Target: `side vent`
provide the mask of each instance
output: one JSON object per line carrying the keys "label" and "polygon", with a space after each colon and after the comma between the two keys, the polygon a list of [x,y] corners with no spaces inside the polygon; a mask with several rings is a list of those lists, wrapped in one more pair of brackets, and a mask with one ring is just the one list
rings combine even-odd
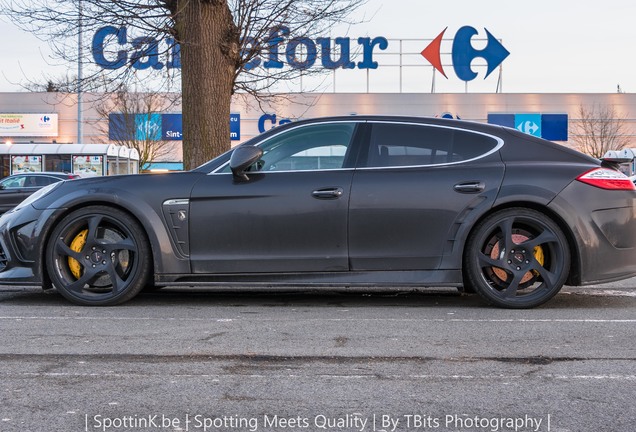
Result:
{"label": "side vent", "polygon": [[178,252],[185,257],[189,257],[189,199],[173,199],[163,202],[163,213],[171,236],[174,243],[176,244]]}
{"label": "side vent", "polygon": [[8,261],[6,254],[4,250],[0,244],[0,271],[2,271],[6,268]]}

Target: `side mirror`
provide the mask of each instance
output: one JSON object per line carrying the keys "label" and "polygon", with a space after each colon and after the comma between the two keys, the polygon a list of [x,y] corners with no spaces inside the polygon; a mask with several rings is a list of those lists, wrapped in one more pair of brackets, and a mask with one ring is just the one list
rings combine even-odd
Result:
{"label": "side mirror", "polygon": [[242,181],[248,181],[249,179],[246,173],[249,167],[258,161],[261,157],[263,153],[262,149],[258,147],[249,145],[247,146],[238,146],[233,152],[230,159],[230,168],[235,178]]}

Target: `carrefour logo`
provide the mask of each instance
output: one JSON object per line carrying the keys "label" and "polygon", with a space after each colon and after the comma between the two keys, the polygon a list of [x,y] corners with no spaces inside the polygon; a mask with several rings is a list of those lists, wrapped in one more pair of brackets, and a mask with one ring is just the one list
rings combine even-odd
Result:
{"label": "carrefour logo", "polygon": [[[485,48],[480,50],[474,48],[471,41],[472,36],[479,34],[475,28],[468,26],[463,26],[457,32],[453,40],[451,54],[453,67],[458,78],[464,81],[470,81],[476,78],[478,74],[471,69],[471,62],[477,58],[481,58],[485,60],[487,64],[487,71],[484,79],[488,77],[508,56],[511,53],[486,29],[484,29],[487,35],[487,44]],[[428,60],[434,68],[447,78],[441,59],[441,45],[446,28],[421,52],[422,56]]]}

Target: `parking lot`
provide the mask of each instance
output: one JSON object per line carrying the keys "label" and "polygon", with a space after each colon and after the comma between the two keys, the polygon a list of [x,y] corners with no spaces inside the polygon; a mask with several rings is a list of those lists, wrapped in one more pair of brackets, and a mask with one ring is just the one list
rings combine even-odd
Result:
{"label": "parking lot", "polygon": [[451,289],[375,293],[301,290],[290,292],[220,292],[198,289],[167,289],[142,295],[121,307],[95,308],[73,306],[55,293],[42,293],[38,288],[0,287],[0,431],[251,431],[433,431],[625,431],[634,429],[636,388],[636,278],[621,282],[584,288],[567,287],[544,307],[528,310],[505,310],[486,307],[477,296],[464,296]]}

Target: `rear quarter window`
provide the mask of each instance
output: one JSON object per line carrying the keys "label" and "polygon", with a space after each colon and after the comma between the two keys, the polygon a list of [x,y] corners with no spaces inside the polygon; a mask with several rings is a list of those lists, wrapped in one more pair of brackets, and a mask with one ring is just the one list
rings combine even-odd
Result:
{"label": "rear quarter window", "polygon": [[425,125],[388,123],[374,123],[372,128],[367,165],[369,167],[389,167],[435,165],[464,162],[484,156],[495,150],[501,142],[494,137],[460,129]]}

